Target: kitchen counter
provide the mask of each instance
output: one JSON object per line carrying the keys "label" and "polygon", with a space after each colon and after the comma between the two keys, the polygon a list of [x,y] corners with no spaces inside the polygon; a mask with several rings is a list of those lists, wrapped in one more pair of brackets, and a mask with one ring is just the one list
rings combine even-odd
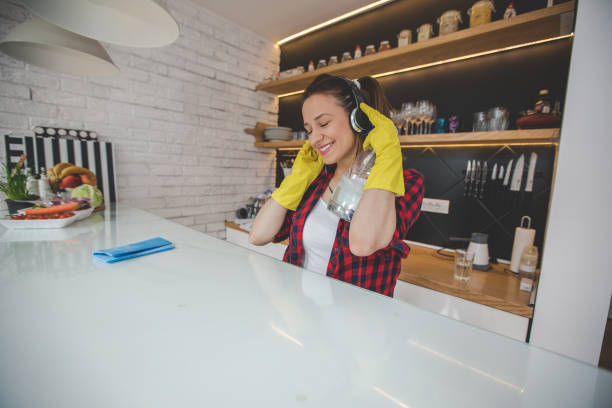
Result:
{"label": "kitchen counter", "polygon": [[[61,230],[32,231],[0,230],[0,324],[0,407],[48,408],[241,406],[436,407],[462,406],[479,407],[611,406],[612,402],[612,377],[611,373],[348,284],[313,273],[204,234],[137,209],[119,205]],[[174,250],[112,264],[95,263],[90,252],[157,236],[164,237],[177,245]]]}
{"label": "kitchen counter", "polygon": [[[533,307],[529,306],[530,293],[519,290],[519,280],[515,274],[505,271],[508,265],[493,264],[491,269],[485,272],[473,270],[470,281],[464,283],[453,278],[453,258],[448,258],[437,254],[434,250],[410,243],[411,251],[408,257],[402,261],[402,268],[398,279],[418,286],[430,289],[500,310],[529,318],[533,317]],[[248,233],[237,224],[226,220],[226,227]]]}

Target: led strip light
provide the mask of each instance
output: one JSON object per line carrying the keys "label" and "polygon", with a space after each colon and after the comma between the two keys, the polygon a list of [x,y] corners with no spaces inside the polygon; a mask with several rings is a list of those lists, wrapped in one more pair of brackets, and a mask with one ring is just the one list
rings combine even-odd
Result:
{"label": "led strip light", "polygon": [[372,9],[388,3],[394,0],[380,0],[362,7],[339,16],[312,27],[306,29],[297,33],[287,37],[277,42],[278,47],[279,46],[290,41],[303,36],[309,33],[320,29],[346,19],[365,12]]}

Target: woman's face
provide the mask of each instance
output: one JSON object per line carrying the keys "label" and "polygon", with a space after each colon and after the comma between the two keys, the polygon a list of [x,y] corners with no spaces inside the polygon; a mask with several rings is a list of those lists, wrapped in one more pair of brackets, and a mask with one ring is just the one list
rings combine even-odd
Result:
{"label": "woman's face", "polygon": [[344,159],[353,158],[355,154],[356,142],[356,138],[349,123],[348,113],[345,110],[338,102],[334,96],[323,94],[314,94],[306,99],[303,104],[302,113],[304,120],[304,126],[309,136],[310,145],[321,155],[325,164],[334,164]]}

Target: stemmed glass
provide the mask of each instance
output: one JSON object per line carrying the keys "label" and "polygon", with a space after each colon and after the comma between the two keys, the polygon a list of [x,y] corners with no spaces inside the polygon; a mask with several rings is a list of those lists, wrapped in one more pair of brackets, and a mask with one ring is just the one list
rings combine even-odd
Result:
{"label": "stemmed glass", "polygon": [[417,120],[418,129],[417,134],[424,134],[423,126],[428,118],[428,115],[430,102],[426,100],[420,100],[416,102]]}
{"label": "stemmed glass", "polygon": [[416,109],[414,103],[407,102],[402,104],[402,113],[405,125],[405,132],[402,134],[414,134],[414,122],[416,115]]}
{"label": "stemmed glass", "polygon": [[402,134],[403,122],[404,121],[403,112],[399,110],[392,109],[390,113],[390,117],[396,128],[398,132],[398,134]]}

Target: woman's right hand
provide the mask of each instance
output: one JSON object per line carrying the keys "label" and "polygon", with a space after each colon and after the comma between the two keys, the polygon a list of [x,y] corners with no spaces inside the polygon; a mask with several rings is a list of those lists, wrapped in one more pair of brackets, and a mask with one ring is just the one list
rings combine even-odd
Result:
{"label": "woman's right hand", "polygon": [[306,190],[319,174],[323,167],[323,160],[316,150],[312,148],[309,141],[306,141],[302,148],[299,152],[293,164],[291,174],[285,177],[279,188],[273,192],[272,197],[276,202],[285,208],[290,210],[295,211],[301,201]]}

